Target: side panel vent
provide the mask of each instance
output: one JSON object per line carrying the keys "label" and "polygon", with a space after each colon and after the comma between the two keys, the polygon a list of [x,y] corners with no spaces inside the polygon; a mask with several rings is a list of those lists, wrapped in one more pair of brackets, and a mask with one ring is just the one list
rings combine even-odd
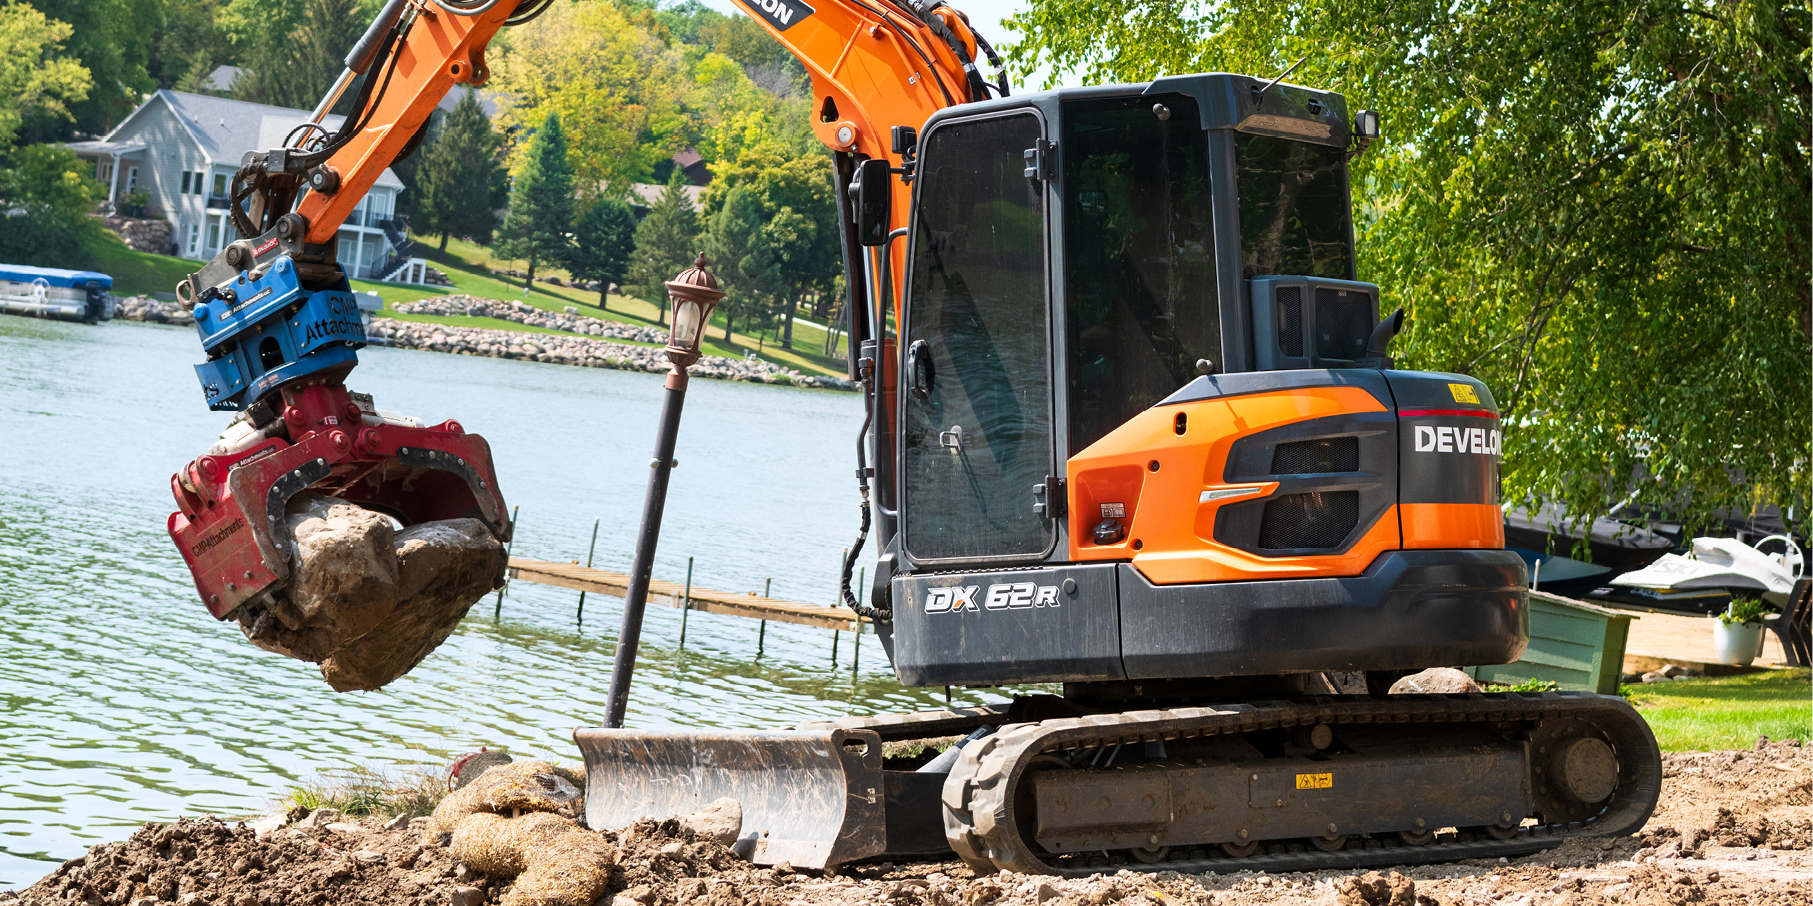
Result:
{"label": "side panel vent", "polygon": [[1265,507],[1258,542],[1260,548],[1272,550],[1307,549],[1337,548],[1358,523],[1359,491],[1348,490],[1285,495],[1269,501]]}
{"label": "side panel vent", "polygon": [[1373,326],[1375,306],[1369,293],[1324,287],[1318,287],[1315,292],[1316,353],[1319,358],[1355,360],[1364,357],[1367,341]]}
{"label": "side panel vent", "polygon": [[1294,286],[1278,286],[1276,293],[1278,336],[1279,347],[1283,355],[1291,357],[1302,357],[1304,353],[1302,287]]}
{"label": "side panel vent", "polygon": [[1289,442],[1275,446],[1270,472],[1274,475],[1359,472],[1359,442],[1356,436],[1348,436]]}

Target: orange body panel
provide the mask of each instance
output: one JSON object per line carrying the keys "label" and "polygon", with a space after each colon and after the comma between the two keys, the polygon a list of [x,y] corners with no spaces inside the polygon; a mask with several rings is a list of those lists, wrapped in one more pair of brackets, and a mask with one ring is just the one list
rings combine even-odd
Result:
{"label": "orange body panel", "polygon": [[1423,503],[1399,505],[1403,549],[1454,549],[1458,548],[1497,549],[1504,547],[1504,512],[1499,506],[1491,504]]}
{"label": "orange body panel", "polygon": [[[1321,387],[1251,395],[1153,408],[1141,413],[1069,460],[1067,467],[1070,514],[1070,556],[1075,561],[1128,560],[1155,584],[1359,575],[1381,552],[1400,547],[1398,509],[1390,507],[1351,549],[1340,555],[1263,557],[1216,542],[1214,535],[1215,516],[1221,506],[1253,500],[1273,492],[1275,482],[1228,486],[1223,480],[1231,447],[1241,437],[1300,421],[1344,413],[1387,411],[1370,393],[1355,387]],[[1126,539],[1116,544],[1094,545],[1092,529],[1102,517],[1101,505],[1119,503],[1125,508]],[[1254,489],[1249,495],[1201,503],[1201,492],[1232,487]],[[1185,434],[1175,433],[1175,418],[1181,412],[1187,419]]]}
{"label": "orange body panel", "polygon": [[514,0],[501,0],[489,10],[474,17],[452,15],[427,2],[396,53],[389,83],[364,129],[325,162],[340,175],[340,187],[331,195],[311,192],[304,195],[295,208],[309,223],[305,241],[319,246],[332,243],[340,226],[428,118],[454,84],[466,82],[481,86],[489,77],[482,57],[486,45],[519,4]]}

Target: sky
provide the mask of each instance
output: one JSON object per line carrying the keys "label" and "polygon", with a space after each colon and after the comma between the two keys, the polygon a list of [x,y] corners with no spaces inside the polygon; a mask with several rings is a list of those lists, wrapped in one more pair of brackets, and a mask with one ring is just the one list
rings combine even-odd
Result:
{"label": "sky", "polygon": [[[1027,0],[951,0],[951,5],[968,16],[972,24],[979,29],[983,37],[999,50],[1005,45],[1012,42],[1017,36],[1001,25],[1001,20],[1027,8]],[[700,0],[707,6],[727,14],[738,15],[745,14],[730,0]],[[1029,81],[1035,86],[1044,80],[1042,71]],[[1012,85],[1017,89],[1024,87],[1018,80]],[[1066,80],[1063,85],[1074,85],[1074,81]]]}

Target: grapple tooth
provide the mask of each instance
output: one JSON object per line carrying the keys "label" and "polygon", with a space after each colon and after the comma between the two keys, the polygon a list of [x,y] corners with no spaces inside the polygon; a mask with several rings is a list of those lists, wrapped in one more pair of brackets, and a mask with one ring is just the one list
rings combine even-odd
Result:
{"label": "grapple tooth", "polygon": [[817,730],[674,732],[581,728],[573,734],[587,767],[586,820],[592,828],[617,829],[643,818],[663,819],[689,814],[724,796],[739,801],[744,821],[736,851],[758,864],[788,863],[796,867],[822,868],[882,854],[887,847],[881,740],[874,731],[837,729]]}

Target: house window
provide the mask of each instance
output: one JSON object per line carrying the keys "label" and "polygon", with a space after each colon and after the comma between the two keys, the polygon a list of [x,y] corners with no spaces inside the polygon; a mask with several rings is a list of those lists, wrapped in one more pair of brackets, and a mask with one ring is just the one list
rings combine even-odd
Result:
{"label": "house window", "polygon": [[188,194],[191,189],[191,181],[194,174],[186,171],[181,174],[181,194]]}
{"label": "house window", "polygon": [[201,196],[204,194],[204,184],[206,173],[197,171],[194,175],[192,190],[194,195]]}
{"label": "house window", "polygon": [[113,162],[97,162],[97,180],[104,183],[110,183],[112,178]]}
{"label": "house window", "polygon": [[139,168],[135,166],[127,168],[126,192],[129,194],[137,189],[138,185],[138,180]]}
{"label": "house window", "polygon": [[198,258],[201,234],[200,224],[190,223],[186,225],[187,238],[186,247],[186,256],[192,258]]}
{"label": "house window", "polygon": [[218,198],[226,198],[228,195],[228,175],[221,173],[216,173],[213,177],[212,196]]}

